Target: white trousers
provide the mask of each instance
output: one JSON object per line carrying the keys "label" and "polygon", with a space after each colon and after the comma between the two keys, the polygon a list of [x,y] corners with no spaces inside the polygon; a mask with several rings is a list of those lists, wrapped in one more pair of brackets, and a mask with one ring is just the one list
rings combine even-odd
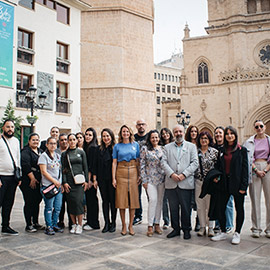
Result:
{"label": "white trousers", "polygon": [[148,183],[147,188],[147,192],[149,201],[148,208],[148,226],[153,226],[154,222],[156,223],[154,224],[160,224],[161,213],[165,188],[165,184],[164,183],[157,185],[155,185]]}
{"label": "white trousers", "polygon": [[208,213],[210,205],[210,195],[206,195],[203,199],[199,198],[199,196],[201,192],[203,181],[196,179],[195,184],[195,197],[197,208],[197,213],[199,218],[200,226],[201,228],[205,228],[208,222],[209,224],[209,228],[213,228],[214,224],[214,221],[209,221],[208,217]]}
{"label": "white trousers", "polygon": [[[270,232],[270,172],[267,172],[264,178],[260,178],[255,174],[253,174],[252,181],[252,182],[249,186],[249,191],[251,202],[251,212],[252,226],[251,230],[253,231],[257,231],[261,232],[262,231],[261,226],[261,194],[263,189],[265,199],[266,213],[266,227],[265,231],[266,231]],[[263,170],[267,166],[267,162],[255,162],[255,164],[258,170]]]}

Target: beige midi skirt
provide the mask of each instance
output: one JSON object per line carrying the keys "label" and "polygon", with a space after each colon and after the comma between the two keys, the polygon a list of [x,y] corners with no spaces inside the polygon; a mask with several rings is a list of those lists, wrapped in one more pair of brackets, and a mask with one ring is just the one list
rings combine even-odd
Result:
{"label": "beige midi skirt", "polygon": [[115,204],[116,208],[123,209],[129,208],[131,209],[135,209],[140,207],[139,203],[138,184],[137,182],[138,178],[137,163],[134,159],[129,162],[125,161],[118,162],[117,166],[116,175],[116,184],[117,182],[116,191],[116,200]]}

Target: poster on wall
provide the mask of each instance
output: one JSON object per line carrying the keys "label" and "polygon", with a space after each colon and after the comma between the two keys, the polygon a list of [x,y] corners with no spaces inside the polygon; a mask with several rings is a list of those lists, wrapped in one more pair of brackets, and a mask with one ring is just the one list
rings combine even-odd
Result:
{"label": "poster on wall", "polygon": [[0,86],[12,87],[13,64],[13,37],[14,15],[14,7],[0,1],[0,57]]}

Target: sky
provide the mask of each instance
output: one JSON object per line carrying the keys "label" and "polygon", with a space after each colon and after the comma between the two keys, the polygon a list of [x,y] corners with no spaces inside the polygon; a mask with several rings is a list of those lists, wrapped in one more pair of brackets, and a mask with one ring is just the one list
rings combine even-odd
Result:
{"label": "sky", "polygon": [[206,33],[204,29],[207,25],[207,0],[154,0],[155,15],[154,32],[154,62],[157,63],[170,58],[173,52],[177,53],[181,50],[182,52],[182,40],[184,36],[184,30],[186,22],[188,23],[191,37],[205,35]]}

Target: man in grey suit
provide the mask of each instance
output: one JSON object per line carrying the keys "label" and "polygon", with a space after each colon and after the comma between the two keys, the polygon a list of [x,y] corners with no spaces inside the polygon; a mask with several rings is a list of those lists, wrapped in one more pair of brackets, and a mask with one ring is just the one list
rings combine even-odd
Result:
{"label": "man in grey suit", "polygon": [[[192,191],[194,188],[194,173],[199,164],[197,150],[195,145],[184,140],[184,127],[181,125],[176,125],[173,130],[173,133],[175,137],[175,142],[165,145],[165,154],[162,160],[162,166],[166,175],[165,186],[168,197],[170,209],[171,220],[173,231],[167,235],[167,238],[171,238],[180,235],[180,228],[183,230],[184,234],[184,239],[190,239],[191,237],[190,233],[191,223],[190,211],[191,207],[191,199]],[[181,206],[181,227],[180,227],[179,216],[179,210]]]}

